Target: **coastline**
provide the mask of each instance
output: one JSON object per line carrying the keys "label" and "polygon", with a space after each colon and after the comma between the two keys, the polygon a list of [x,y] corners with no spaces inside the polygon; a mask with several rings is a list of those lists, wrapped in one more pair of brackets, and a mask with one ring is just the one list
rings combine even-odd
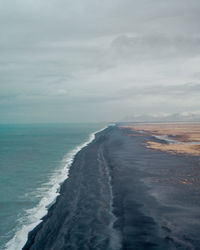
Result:
{"label": "coastline", "polygon": [[[138,132],[119,128],[115,126],[106,129],[96,135],[94,140],[86,147],[77,153],[69,172],[69,178],[62,184],[59,196],[54,204],[49,208],[48,213],[37,227],[29,233],[28,240],[22,250],[54,249],[59,250],[67,249],[74,250],[80,249],[111,250],[124,249],[128,250],[137,249],[155,249],[159,250],[186,249],[197,249],[200,243],[199,236],[200,224],[194,219],[200,216],[199,207],[199,167],[199,157],[176,155],[171,155],[164,152],[152,150],[144,147],[144,142],[149,139],[156,141],[155,137],[148,135],[141,136]],[[196,178],[193,184],[188,182]]]}
{"label": "coastline", "polygon": [[36,227],[41,223],[43,218],[47,215],[48,211],[51,207],[56,202],[57,198],[60,194],[60,190],[63,183],[68,177],[70,168],[72,164],[77,153],[89,144],[95,139],[95,134],[100,132],[107,128],[109,125],[105,127],[90,134],[87,141],[81,144],[76,147],[71,151],[64,156],[62,162],[61,160],[60,166],[54,173],[51,177],[49,181],[44,185],[49,185],[51,186],[47,193],[44,195],[36,207],[34,207],[25,211],[28,217],[28,221],[19,229],[15,233],[14,237],[7,242],[5,246],[5,250],[21,250],[24,245],[28,239],[28,234]]}
{"label": "coastline", "polygon": [[[44,230],[44,238],[47,231],[51,226],[54,227],[56,223],[55,218],[52,219],[53,216],[57,217],[58,213],[63,213],[65,217],[60,217],[58,225],[59,228],[62,228],[61,224],[63,224],[62,220],[67,217],[69,212],[64,207],[63,203],[69,202],[70,207],[72,204],[72,218],[74,215],[74,211],[77,201],[77,197],[79,200],[79,186],[81,177],[79,170],[84,171],[82,161],[85,165],[85,152],[87,152],[89,147],[93,151],[95,148],[97,142],[102,140],[106,131],[110,129],[114,125],[110,125],[94,133],[92,140],[79,150],[75,155],[71,166],[69,169],[69,177],[62,184],[60,190],[60,194],[57,198],[55,203],[48,209],[48,213],[42,218],[40,224],[37,225],[33,230],[29,232],[28,239],[26,243],[22,249],[48,249],[52,247],[47,244],[45,247],[42,243],[37,244],[37,239],[35,247],[35,239],[39,234],[39,238],[44,225],[50,222],[50,225],[53,220],[53,224],[49,227],[49,224]],[[108,168],[102,164],[104,160],[102,155],[100,151],[98,151],[98,155],[94,155],[95,160],[96,164],[98,161],[100,168],[100,173],[90,173],[92,175],[94,174],[94,181],[96,181],[96,175],[102,175],[102,180],[104,187],[99,189],[107,189],[107,193],[104,196],[102,201],[103,203],[105,198],[107,204],[105,205],[106,211],[103,216],[106,223],[114,235],[112,236],[116,241],[117,233],[113,230],[112,225],[115,220],[114,216],[112,212],[112,201],[110,201],[110,197],[112,196],[112,192],[110,186],[110,176]],[[113,249],[120,249],[116,244],[114,240],[110,243],[116,248]],[[57,238],[57,235],[54,235],[54,229],[50,237],[53,239]],[[58,246],[55,246],[51,249],[57,249]],[[88,167],[91,161],[90,158],[86,160],[90,161],[89,162]],[[108,217],[112,218],[111,224]],[[89,170],[93,172],[93,168]],[[100,135],[103,131],[103,136]],[[104,235],[103,230],[101,235]],[[85,174],[88,175],[87,171]],[[58,207],[61,206],[61,209]],[[118,241],[117,245],[119,245]],[[107,178],[104,177],[107,176]],[[97,190],[103,192],[103,191]],[[99,237],[102,238],[102,236]],[[99,240],[102,241],[102,239]],[[51,242],[52,245],[52,239]]]}

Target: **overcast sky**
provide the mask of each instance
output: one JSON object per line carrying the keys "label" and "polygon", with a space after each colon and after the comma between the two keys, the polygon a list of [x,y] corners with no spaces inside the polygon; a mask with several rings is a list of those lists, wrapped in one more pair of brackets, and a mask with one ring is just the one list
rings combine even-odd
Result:
{"label": "overcast sky", "polygon": [[200,113],[200,0],[54,0],[0,0],[0,122],[82,122],[117,121],[143,114]]}

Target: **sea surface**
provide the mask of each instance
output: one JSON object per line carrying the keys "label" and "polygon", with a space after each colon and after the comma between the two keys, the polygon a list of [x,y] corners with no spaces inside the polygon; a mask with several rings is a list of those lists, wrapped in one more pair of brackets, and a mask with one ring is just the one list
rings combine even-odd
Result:
{"label": "sea surface", "polygon": [[69,168],[74,156],[82,147],[87,145],[94,137],[94,133],[105,127],[105,124],[41,124],[23,125],[0,125],[0,249],[16,250],[21,249],[27,239],[27,233],[35,227],[40,221],[40,220],[47,212],[48,207],[54,202],[56,197],[59,193],[60,184],[67,178]]}

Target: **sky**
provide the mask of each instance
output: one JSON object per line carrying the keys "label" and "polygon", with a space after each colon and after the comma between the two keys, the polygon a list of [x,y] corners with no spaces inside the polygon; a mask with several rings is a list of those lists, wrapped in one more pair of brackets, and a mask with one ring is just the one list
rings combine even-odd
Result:
{"label": "sky", "polygon": [[133,120],[138,117],[142,116],[165,117],[174,115],[181,116],[191,116],[200,115],[200,0],[53,0],[0,0],[0,123],[64,122],[86,122],[119,121]]}

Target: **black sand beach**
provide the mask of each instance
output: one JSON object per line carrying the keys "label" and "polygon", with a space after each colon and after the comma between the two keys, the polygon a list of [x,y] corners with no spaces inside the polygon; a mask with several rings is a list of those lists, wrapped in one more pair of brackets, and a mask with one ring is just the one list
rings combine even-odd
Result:
{"label": "black sand beach", "polygon": [[200,165],[199,158],[181,155],[172,155],[163,152],[145,148],[143,143],[147,140],[160,141],[148,135],[141,136],[139,133],[116,127],[110,127],[96,135],[96,139],[77,154],[71,168],[69,178],[62,184],[61,193],[56,202],[49,210],[48,214],[43,218],[43,222],[34,229],[29,235],[28,240],[23,250],[116,250],[131,250],[156,249],[163,250],[167,249],[196,250],[200,249]]}

